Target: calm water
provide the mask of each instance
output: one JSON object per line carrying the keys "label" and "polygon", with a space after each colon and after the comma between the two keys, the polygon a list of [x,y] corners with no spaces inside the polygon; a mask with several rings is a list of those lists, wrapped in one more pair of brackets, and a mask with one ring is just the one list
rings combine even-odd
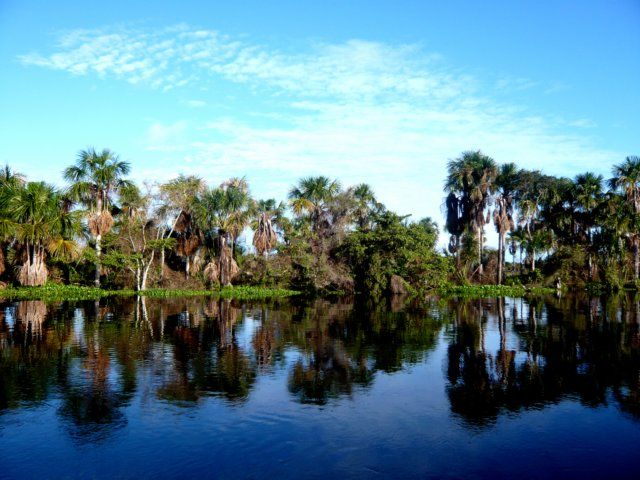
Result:
{"label": "calm water", "polygon": [[241,303],[203,299],[156,300],[152,299],[47,304],[37,301],[0,304],[0,478],[152,478],[393,477],[538,478],[639,477],[640,415],[640,304],[627,298],[608,300],[571,298],[538,300],[534,303],[519,299],[432,302],[426,309],[415,309],[398,303],[372,309],[350,303],[300,302]]}

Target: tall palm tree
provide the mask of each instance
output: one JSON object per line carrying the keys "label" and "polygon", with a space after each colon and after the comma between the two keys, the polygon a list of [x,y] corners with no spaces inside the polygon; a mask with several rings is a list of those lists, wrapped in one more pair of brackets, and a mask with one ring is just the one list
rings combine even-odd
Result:
{"label": "tall palm tree", "polygon": [[288,196],[294,213],[299,216],[309,215],[313,231],[319,233],[328,221],[328,205],[333,198],[341,192],[341,184],[336,180],[331,180],[325,176],[318,176],[316,177],[306,177],[301,179],[296,186],[291,189]]}
{"label": "tall palm tree", "polygon": [[75,165],[69,167],[64,170],[64,178],[71,183],[69,190],[69,197],[75,201],[85,206],[89,230],[95,242],[96,260],[94,283],[96,287],[100,287],[101,253],[101,241],[103,236],[110,231],[114,223],[110,210],[114,195],[122,188],[132,183],[124,178],[130,172],[130,164],[119,159],[117,155],[108,149],[104,149],[99,154],[93,147],[79,152]]}
{"label": "tall palm tree", "polygon": [[[495,185],[495,180],[498,174],[498,169],[494,160],[478,151],[465,151],[459,158],[448,161],[448,173],[444,189],[450,194],[447,200],[447,217],[449,217],[449,205],[457,210],[458,215],[457,222],[450,222],[458,226],[463,225],[466,231],[474,232],[478,245],[478,273],[481,277],[483,273],[482,257],[484,242],[484,225],[490,220],[484,215],[491,202],[491,198]],[[451,194],[455,195],[456,201],[452,198]]]}
{"label": "tall palm tree", "polygon": [[603,193],[602,189],[603,177],[590,172],[586,172],[575,177],[572,195],[577,208],[576,214],[580,231],[578,232],[580,239],[587,247],[587,267],[590,280],[593,280],[595,267],[594,258],[594,231],[596,228],[596,217],[597,209],[603,200]]}
{"label": "tall palm tree", "polygon": [[211,236],[216,239],[218,255],[217,275],[222,285],[229,285],[237,270],[237,266],[233,257],[233,247],[238,236],[249,223],[253,210],[253,202],[247,190],[238,185],[224,183],[219,187],[206,190],[197,198],[194,204],[194,213],[197,224]]}
{"label": "tall palm tree", "polygon": [[225,196],[225,207],[228,217],[228,231],[230,235],[232,255],[236,258],[236,250],[237,240],[245,228],[248,227],[256,211],[255,201],[251,197],[248,184],[245,178],[232,178],[221,184],[220,187],[224,192]]}
{"label": "tall palm tree", "polygon": [[22,249],[23,265],[19,268],[18,279],[21,285],[34,286],[43,285],[48,279],[48,270],[45,261],[45,256],[47,252],[55,257],[67,259],[76,253],[76,245],[72,239],[73,233],[77,232],[78,220],[78,214],[69,211],[67,202],[63,196],[51,186],[43,182],[31,182],[24,185],[18,185],[4,190],[0,196],[0,210],[4,218],[8,220]]}
{"label": "tall palm tree", "polygon": [[495,206],[493,214],[494,225],[498,234],[498,262],[497,283],[501,284],[503,280],[503,276],[505,261],[505,238],[508,232],[514,231],[515,226],[513,214],[514,193],[517,187],[518,173],[515,163],[502,164],[495,182],[496,188],[496,193]]}
{"label": "tall palm tree", "polygon": [[624,258],[627,251],[626,244],[626,239],[628,232],[632,230],[634,218],[638,218],[630,211],[630,206],[628,205],[624,196],[616,192],[609,191],[605,194],[601,203],[597,208],[596,219],[597,223],[600,227],[599,232],[594,235],[593,243],[593,247],[598,256],[603,258],[605,265],[614,266],[614,261],[618,260],[619,264],[624,264]]}
{"label": "tall palm tree", "polygon": [[[620,191],[624,194],[633,214],[637,217],[640,216],[640,157],[636,156],[627,156],[624,162],[613,167],[613,177],[609,181],[610,188],[614,190]],[[629,233],[632,245],[634,264],[634,280],[638,281],[640,277],[640,232],[636,228],[632,228]]]}

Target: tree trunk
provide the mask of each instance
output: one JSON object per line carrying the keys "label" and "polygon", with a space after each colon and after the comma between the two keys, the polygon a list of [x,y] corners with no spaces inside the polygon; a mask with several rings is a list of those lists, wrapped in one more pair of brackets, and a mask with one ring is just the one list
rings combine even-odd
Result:
{"label": "tree trunk", "polygon": [[478,230],[478,259],[479,263],[478,270],[479,277],[482,277],[483,273],[482,255],[483,247],[483,229],[481,226]]}
{"label": "tree trunk", "polygon": [[633,241],[633,246],[634,268],[634,281],[638,281],[640,274],[640,247],[639,243],[640,239],[636,236]]}
{"label": "tree trunk", "polygon": [[190,256],[187,255],[185,258],[185,278],[187,278],[188,279],[190,275]]}
{"label": "tree trunk", "polygon": [[161,250],[160,269],[160,282],[163,282],[164,278],[165,255],[165,249],[163,246]]}
{"label": "tree trunk", "polygon": [[535,261],[535,250],[532,250],[531,263],[531,271],[534,272],[535,272],[536,268]]}
{"label": "tree trunk", "polygon": [[97,259],[95,269],[95,274],[94,281],[95,287],[100,288],[100,273],[101,267],[100,263],[101,255],[101,235],[97,235],[95,240],[96,242],[96,255]]}
{"label": "tree trunk", "polygon": [[219,240],[220,245],[219,246],[219,264],[220,286],[227,286],[227,279],[226,256],[226,240],[224,235],[220,235]]}
{"label": "tree trunk", "polygon": [[503,273],[504,251],[504,236],[501,232],[499,235],[498,256],[498,264],[497,283],[500,284],[502,283]]}
{"label": "tree trunk", "polygon": [[139,264],[136,267],[135,273],[136,281],[136,286],[135,284],[136,291],[140,291],[141,289],[140,285],[141,283],[141,270]]}
{"label": "tree trunk", "polygon": [[148,264],[143,268],[142,278],[141,281],[140,290],[145,290],[147,282],[148,276],[149,271],[153,262],[155,254],[155,251],[152,251]]}

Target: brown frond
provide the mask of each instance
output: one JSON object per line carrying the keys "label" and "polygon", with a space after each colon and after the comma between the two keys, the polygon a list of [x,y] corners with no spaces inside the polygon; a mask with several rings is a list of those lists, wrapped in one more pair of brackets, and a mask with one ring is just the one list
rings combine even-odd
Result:
{"label": "brown frond", "polygon": [[89,216],[88,222],[88,226],[91,233],[94,237],[101,235],[101,236],[109,232],[113,226],[114,220],[111,214],[108,211],[104,210],[99,213],[94,213]]}

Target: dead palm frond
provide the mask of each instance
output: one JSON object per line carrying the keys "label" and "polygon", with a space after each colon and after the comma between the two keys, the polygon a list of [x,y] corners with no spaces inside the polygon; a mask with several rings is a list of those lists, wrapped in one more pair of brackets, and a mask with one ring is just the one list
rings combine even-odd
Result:
{"label": "dead palm frond", "polygon": [[114,220],[110,212],[106,210],[102,210],[101,212],[93,213],[89,215],[88,222],[88,226],[91,233],[94,237],[101,236],[109,232],[113,226]]}
{"label": "dead palm frond", "polygon": [[37,252],[22,265],[18,267],[18,282],[23,286],[38,286],[43,285],[46,283],[48,276],[48,271],[44,257],[44,251]]}
{"label": "dead palm frond", "polygon": [[267,253],[275,248],[277,241],[277,233],[273,227],[271,219],[267,213],[263,212],[260,216],[253,240],[253,244],[257,251],[258,255],[266,255]]}
{"label": "dead palm frond", "polygon": [[203,273],[205,278],[209,284],[214,284],[219,283],[219,270],[218,263],[214,261],[210,261],[205,267]]}

